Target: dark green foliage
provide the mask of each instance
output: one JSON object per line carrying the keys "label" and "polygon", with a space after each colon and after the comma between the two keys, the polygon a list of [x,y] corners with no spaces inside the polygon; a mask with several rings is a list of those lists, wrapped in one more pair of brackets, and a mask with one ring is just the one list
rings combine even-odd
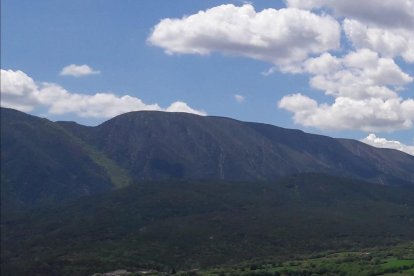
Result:
{"label": "dark green foliage", "polygon": [[[367,248],[362,251],[358,251],[326,253],[321,256],[304,256],[297,258],[295,262],[289,261],[284,261],[276,266],[274,266],[276,261],[271,259],[263,260],[260,268],[253,270],[246,269],[249,263],[244,263],[232,266],[222,267],[200,271],[198,275],[280,275],[288,276],[293,275],[337,275],[341,276],[354,275],[363,276],[386,275],[414,275],[414,245],[412,242],[392,247],[380,248]],[[398,254],[399,258],[390,257],[389,254]]]}
{"label": "dark green foliage", "polygon": [[102,167],[95,163],[79,142],[55,123],[10,109],[1,108],[1,193],[2,209],[11,209],[18,205],[31,205],[40,203],[55,202],[101,192],[112,188],[110,177]]}
{"label": "dark green foliage", "polygon": [[[2,218],[2,266],[4,275],[14,275],[20,269],[27,275],[35,275],[41,273],[56,273],[60,275],[83,275],[114,270],[121,268],[131,271],[146,269],[166,271],[208,267],[213,265],[237,263],[254,258],[277,256],[286,260],[294,258],[299,254],[318,252],[331,249],[350,249],[393,244],[414,239],[414,190],[410,188],[387,187],[357,181],[315,174],[296,175],[276,182],[179,182],[175,181],[143,183],[105,194],[88,197],[58,206],[42,207]],[[266,263],[254,262],[247,270],[261,271]],[[367,258],[365,262],[375,262],[373,258]]]}

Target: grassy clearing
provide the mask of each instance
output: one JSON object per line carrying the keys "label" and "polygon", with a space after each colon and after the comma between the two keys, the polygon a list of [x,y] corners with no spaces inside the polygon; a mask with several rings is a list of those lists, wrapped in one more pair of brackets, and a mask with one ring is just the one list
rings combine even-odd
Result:
{"label": "grassy clearing", "polygon": [[[414,243],[407,244],[391,248],[377,248],[361,251],[319,254],[316,256],[309,256],[305,258],[297,258],[296,260],[280,261],[275,260],[257,261],[240,264],[232,267],[222,267],[198,272],[197,275],[221,276],[228,275],[357,275],[364,276],[385,275],[389,276],[394,275],[414,275]],[[188,275],[187,271],[180,274],[183,275]]]}
{"label": "grassy clearing", "polygon": [[132,183],[132,180],[128,174],[125,169],[122,168],[113,161],[106,156],[103,152],[99,151],[93,147],[71,133],[62,127],[58,126],[63,132],[78,144],[82,147],[82,148],[88,155],[93,161],[93,162],[104,169],[108,175],[111,181],[116,188],[122,188],[128,186]]}

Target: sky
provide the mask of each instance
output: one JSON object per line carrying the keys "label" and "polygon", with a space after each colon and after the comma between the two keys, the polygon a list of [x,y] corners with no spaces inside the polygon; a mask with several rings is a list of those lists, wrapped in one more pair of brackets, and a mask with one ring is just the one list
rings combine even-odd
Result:
{"label": "sky", "polygon": [[96,125],[125,112],[140,110],[154,110],[170,112],[186,112],[202,115],[231,117],[239,120],[267,123],[287,128],[301,129],[307,132],[331,136],[356,139],[375,146],[395,148],[414,155],[414,0],[374,0],[368,1],[346,0],[225,1],[211,0],[150,0],[77,0],[65,1],[43,0],[1,0],[1,106],[13,108],[52,120],[71,120],[87,125]]}

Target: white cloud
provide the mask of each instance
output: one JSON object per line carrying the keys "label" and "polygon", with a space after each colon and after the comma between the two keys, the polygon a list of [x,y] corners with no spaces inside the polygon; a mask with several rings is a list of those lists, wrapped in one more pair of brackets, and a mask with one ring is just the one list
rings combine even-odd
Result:
{"label": "white cloud", "polygon": [[288,7],[307,9],[309,10],[321,8],[330,8],[338,18],[344,18],[343,27],[346,35],[357,48],[368,48],[382,54],[387,57],[402,56],[406,62],[414,62],[414,0],[371,0],[367,1],[351,0],[286,0]]}
{"label": "white cloud", "polygon": [[196,110],[187,105],[185,102],[179,101],[173,102],[170,106],[165,109],[165,111],[170,112],[180,112],[191,113],[204,116],[207,114],[203,111]]}
{"label": "white cloud", "polygon": [[302,66],[301,71],[311,75],[309,83],[312,88],[323,91],[327,95],[334,98],[333,103],[319,103],[307,96],[296,94],[283,97],[279,102],[278,107],[292,112],[295,123],[307,126],[323,129],[376,131],[389,131],[412,128],[414,121],[414,99],[402,99],[398,94],[398,89],[402,86],[412,82],[413,78],[406,73],[395,63],[393,59],[380,57],[377,53],[367,49],[361,49],[339,58],[327,53],[315,58],[308,59]]}
{"label": "white cloud", "polygon": [[89,66],[85,64],[83,65],[78,65],[72,64],[65,67],[61,70],[60,75],[64,76],[68,76],[79,77],[97,74],[101,74],[99,73],[101,72],[93,69]]}
{"label": "white cloud", "polygon": [[22,71],[3,70],[2,68],[1,73],[1,106],[4,106],[20,110],[26,112],[33,110],[33,106],[37,103],[36,99],[33,95],[32,92],[37,90],[37,86],[33,80]]}
{"label": "white cloud", "polygon": [[304,95],[298,94],[284,96],[279,102],[278,106],[293,113],[295,123],[301,124],[301,125],[323,129],[346,130],[361,130],[369,132],[374,131],[389,131],[412,128],[414,121],[413,111],[411,111],[414,106],[414,100],[410,99],[406,100],[399,98],[394,98],[385,100],[378,98],[370,98],[361,100],[344,97],[337,97],[333,104],[319,104],[314,100]]}
{"label": "white cloud", "polygon": [[346,97],[355,99],[378,98],[384,99],[397,97],[396,92],[392,88],[397,86],[401,86],[412,82],[413,78],[402,70],[391,58],[381,58],[377,53],[367,49],[361,49],[355,52],[352,52],[341,58],[338,58],[326,53],[318,57],[308,59],[304,64],[304,71],[313,75],[310,80],[310,84],[313,88],[324,91],[327,95]]}
{"label": "white cloud", "polygon": [[296,113],[295,116],[297,115],[299,118],[308,116],[312,113],[317,109],[318,105],[316,101],[310,98],[299,93],[294,94],[286,96],[281,99],[278,104],[279,107]]}
{"label": "white cloud", "polygon": [[337,58],[333,56],[329,53],[323,53],[322,55],[316,58],[311,58],[304,62],[304,70],[309,73],[317,75],[320,74],[328,74],[332,72],[336,72],[340,70],[342,68],[341,61]]}
{"label": "white cloud", "polygon": [[367,25],[355,20],[345,19],[343,25],[344,32],[354,45],[356,47],[365,47],[371,49],[380,53],[384,56],[390,57],[401,56],[407,62],[414,62],[414,29],[410,30],[402,29],[396,29],[372,26]]}
{"label": "white cloud", "polygon": [[266,9],[257,13],[252,5],[248,4],[238,7],[230,4],[218,6],[180,19],[164,19],[155,26],[148,40],[150,44],[163,48],[167,54],[194,54],[205,55],[215,52],[231,55],[243,56],[272,63],[284,67],[304,60],[311,54],[316,54],[340,47],[340,26],[337,21],[328,15],[317,15],[305,10],[293,9]]}
{"label": "white cloud", "polygon": [[245,101],[245,97],[241,95],[237,94],[232,95],[234,96],[234,98],[237,102],[241,104],[242,103]]}
{"label": "white cloud", "polygon": [[119,96],[112,93],[97,93],[93,95],[86,94],[74,93],[68,91],[59,85],[51,83],[42,83],[38,84],[30,77],[22,71],[5,70],[1,69],[1,106],[12,108],[27,112],[32,111],[39,107],[47,108],[49,113],[58,115],[71,113],[81,117],[98,118],[109,118],[129,111],[150,110],[173,112],[181,112],[192,113],[200,115],[206,115],[205,112],[196,110],[190,107],[185,103],[181,101],[176,101],[166,108],[162,108],[157,104],[146,104],[140,99],[129,95]]}
{"label": "white cloud", "polygon": [[[398,95],[405,85],[412,82],[413,78],[399,67],[395,62],[393,58],[400,56],[407,62],[414,62],[414,0],[372,0],[368,1],[346,0],[285,0],[289,7],[311,10],[323,9],[322,13],[331,10],[338,19],[343,21],[342,25],[345,34],[352,43],[355,50],[346,54],[342,57],[335,57],[329,53],[325,53],[318,57],[308,59],[299,70],[303,73],[307,73],[311,75],[309,83],[312,88],[323,91],[327,95],[334,98],[333,103],[318,103],[306,96],[308,102],[313,101],[314,105],[310,107],[297,104],[304,101],[296,95],[290,95],[283,97],[278,106],[292,112],[296,123],[323,129],[363,130],[368,132],[377,131],[390,131],[413,128],[414,119],[414,100],[410,98],[403,99]],[[295,73],[299,69],[293,69]]]}
{"label": "white cloud", "polygon": [[[251,4],[238,7],[231,5],[223,5],[179,19],[165,19],[155,26],[148,40],[151,44],[161,47],[169,54],[195,54],[206,55],[216,51],[225,54],[243,56],[268,62],[273,65],[268,71],[261,74],[267,76],[278,70],[284,73],[305,73],[310,75],[309,85],[314,89],[322,91],[332,99],[332,103],[320,103],[300,93],[283,97],[278,103],[279,107],[292,112],[296,123],[323,129],[342,129],[370,131],[389,131],[412,128],[414,121],[413,98],[400,98],[400,92],[404,90],[404,86],[412,82],[414,78],[402,70],[394,60],[395,56],[401,56],[408,62],[414,61],[414,0],[374,0],[370,1],[344,0],[286,0],[288,9],[266,9],[257,13]],[[355,49],[343,49],[347,52],[340,57],[328,52],[339,48],[340,31],[338,22],[342,22],[344,33],[352,43]],[[333,14],[337,20],[328,14]]]}
{"label": "white cloud", "polygon": [[353,0],[285,0],[288,7],[307,9],[330,8],[339,17],[345,17],[359,20],[359,21],[389,28],[395,28],[414,29],[414,0],[371,0],[367,1]]}
{"label": "white cloud", "polygon": [[414,156],[414,146],[412,146],[406,145],[398,141],[392,140],[388,140],[384,138],[377,137],[376,135],[371,133],[365,138],[361,140],[363,142],[372,146],[380,148],[389,148],[399,150],[407,153]]}

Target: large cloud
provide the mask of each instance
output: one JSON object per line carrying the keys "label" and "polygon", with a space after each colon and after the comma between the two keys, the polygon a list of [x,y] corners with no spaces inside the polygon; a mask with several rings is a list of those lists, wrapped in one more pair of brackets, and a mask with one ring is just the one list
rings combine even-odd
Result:
{"label": "large cloud", "polygon": [[138,98],[128,95],[120,96],[110,93],[97,93],[92,95],[76,93],[72,93],[57,84],[49,83],[37,83],[30,77],[22,71],[5,70],[1,69],[1,106],[13,108],[27,112],[32,111],[40,107],[46,108],[50,114],[64,114],[71,113],[81,117],[100,118],[109,118],[130,111],[149,110],[153,110],[173,112],[184,112],[205,115],[203,111],[196,110],[190,107],[185,103],[181,101],[174,102],[168,108],[162,108],[157,104],[146,104]]}
{"label": "large cloud", "polygon": [[[342,57],[336,57],[327,52],[318,57],[308,59],[301,68],[293,67],[290,72],[299,72],[311,74],[309,83],[312,88],[324,91],[325,94],[334,98],[333,103],[318,103],[307,96],[296,94],[283,97],[278,106],[293,113],[295,122],[299,124],[325,129],[344,129],[370,131],[390,131],[412,128],[414,121],[414,100],[410,98],[403,99],[398,95],[405,85],[412,82],[413,78],[399,67],[395,62],[393,58],[400,55],[406,62],[414,62],[414,0],[374,0],[370,1],[342,0],[333,1],[327,0],[286,0],[288,7],[310,10],[326,9],[331,10],[336,17],[343,21],[342,25],[345,34],[356,50],[348,53]],[[301,106],[299,102],[313,102],[312,109],[309,104]]]}
{"label": "large cloud", "polygon": [[363,142],[372,146],[382,148],[389,148],[399,150],[407,153],[414,156],[414,146],[412,146],[406,145],[398,141],[392,140],[388,140],[384,138],[378,137],[374,134],[371,133],[365,138],[361,140]]}
{"label": "large cloud", "polygon": [[380,27],[370,24],[364,24],[356,20],[349,19],[345,19],[343,25],[345,33],[355,47],[365,47],[378,52],[385,56],[389,57],[400,56],[407,62],[414,63],[414,25],[412,29],[397,29]]}
{"label": "large cloud", "polygon": [[377,53],[367,49],[361,49],[357,51],[352,52],[341,58],[338,58],[326,53],[316,58],[310,58],[304,64],[303,71],[313,75],[310,80],[310,85],[316,89],[325,91],[327,95],[346,97],[354,99],[379,98],[384,99],[396,97],[396,93],[391,88],[402,86],[412,82],[413,78],[402,70],[391,58],[381,58]]}
{"label": "large cloud", "polygon": [[346,18],[343,23],[343,27],[346,35],[356,47],[362,47],[369,48],[380,53],[385,56],[391,57],[400,55],[408,62],[414,62],[414,0],[372,0],[368,1],[350,0],[338,0],[334,1],[328,0],[286,0],[287,5],[290,7],[306,9],[330,8],[336,16]]}
{"label": "large cloud", "polygon": [[317,15],[305,10],[293,9],[266,9],[257,13],[252,5],[247,4],[240,7],[229,4],[219,6],[179,19],[164,19],[155,26],[148,40],[153,45],[161,47],[169,54],[196,54],[205,55],[214,52],[219,52],[224,54],[244,56],[284,66],[304,60],[311,54],[317,54],[329,50],[338,48],[340,43],[340,26],[337,21],[328,15]]}
{"label": "large cloud", "polygon": [[311,87],[324,91],[325,94],[334,98],[334,102],[330,104],[320,104],[307,96],[296,94],[285,96],[278,103],[279,107],[293,113],[295,122],[302,125],[325,129],[361,130],[366,131],[390,131],[411,128],[414,122],[414,100],[409,98],[405,100],[398,96],[397,88],[411,82],[414,78],[403,72],[400,68],[392,59],[380,57],[377,53],[367,49],[361,49],[339,58],[324,52],[320,57],[308,59],[300,70],[312,75],[310,82]]}
{"label": "large cloud", "polygon": [[330,8],[338,16],[357,19],[362,22],[373,24],[389,28],[397,28],[414,29],[414,1],[410,0],[371,0],[367,1],[353,0],[285,0],[288,7],[307,9]]}
{"label": "large cloud", "polygon": [[[304,73],[310,75],[309,83],[312,88],[322,91],[332,99],[332,103],[320,103],[309,97],[299,93],[283,97],[279,102],[279,107],[292,112],[296,123],[323,129],[336,129],[374,131],[390,131],[411,128],[414,122],[413,99],[400,96],[405,86],[413,81],[413,77],[403,71],[393,58],[401,55],[408,62],[414,61],[414,8],[412,0],[374,0],[370,1],[342,0],[285,0],[289,8],[277,10],[268,8],[257,13],[250,4],[239,7],[232,5],[223,5],[179,19],[165,19],[155,26],[148,40],[152,44],[163,48],[169,54],[195,54],[206,55],[212,52],[243,56],[268,62],[276,65],[263,75],[268,75],[278,70],[284,73]],[[328,52],[337,49],[340,41],[340,30],[338,22],[342,22],[344,33],[353,45],[354,49],[344,48],[340,57]],[[331,12],[339,21],[327,14]]]}
{"label": "large cloud", "polygon": [[1,106],[9,107],[17,109],[26,112],[33,110],[33,108],[37,103],[36,97],[33,92],[37,92],[38,88],[33,79],[26,75],[24,72],[20,71],[5,70],[1,69]]}
{"label": "large cloud", "polygon": [[319,104],[314,100],[304,95],[298,93],[291,95],[285,96],[279,101],[278,106],[293,113],[295,122],[302,125],[324,129],[347,130],[361,130],[369,132],[374,131],[389,131],[412,128],[414,120],[414,100],[410,99],[406,100],[399,98],[393,98],[384,100],[379,98],[370,98],[362,100],[357,100],[345,97],[337,97],[333,104]]}

